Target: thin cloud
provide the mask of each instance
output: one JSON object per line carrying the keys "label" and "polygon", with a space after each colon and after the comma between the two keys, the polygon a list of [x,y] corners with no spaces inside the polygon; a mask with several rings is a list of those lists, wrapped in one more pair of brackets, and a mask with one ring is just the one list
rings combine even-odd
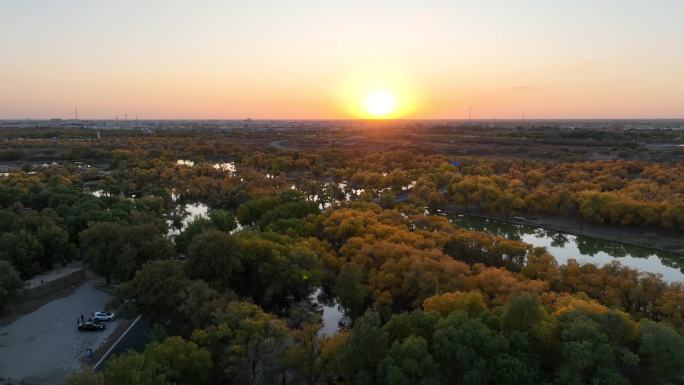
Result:
{"label": "thin cloud", "polygon": [[573,68],[572,66],[572,70],[577,71],[584,71],[588,70],[597,65],[596,61],[590,60],[585,60],[578,62]]}

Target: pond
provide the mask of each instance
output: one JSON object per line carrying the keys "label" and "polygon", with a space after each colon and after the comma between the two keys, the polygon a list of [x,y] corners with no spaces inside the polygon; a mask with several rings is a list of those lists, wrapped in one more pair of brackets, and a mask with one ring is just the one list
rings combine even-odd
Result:
{"label": "pond", "polygon": [[173,226],[173,220],[168,218],[167,222],[168,228],[169,228],[167,236],[172,237],[176,236],[194,220],[201,217],[208,217],[209,207],[203,203],[188,203],[183,205],[178,205],[170,215],[178,215],[183,216],[181,223],[180,229]]}
{"label": "pond", "polygon": [[[218,162],[210,164],[212,168],[221,171],[225,172],[232,175],[237,171],[237,167],[235,162]],[[193,167],[197,164],[194,161],[185,159],[178,159],[175,164],[179,166]],[[209,165],[209,163],[206,164]]]}
{"label": "pond", "polygon": [[671,282],[684,282],[684,257],[671,253],[583,236],[578,236],[547,229],[466,215],[450,216],[452,223],[469,230],[482,231],[512,239],[519,240],[537,247],[544,247],[555,257],[559,264],[564,264],[570,259],[574,259],[581,263],[591,263],[602,265],[617,260],[623,265],[644,271],[661,274],[664,280]]}
{"label": "pond", "polygon": [[342,308],[335,299],[323,297],[321,288],[317,288],[315,292],[310,297],[310,301],[312,301],[315,306],[320,307],[322,314],[321,320],[322,324],[318,334],[326,337],[334,335],[340,330],[341,323],[344,317],[344,312]]}

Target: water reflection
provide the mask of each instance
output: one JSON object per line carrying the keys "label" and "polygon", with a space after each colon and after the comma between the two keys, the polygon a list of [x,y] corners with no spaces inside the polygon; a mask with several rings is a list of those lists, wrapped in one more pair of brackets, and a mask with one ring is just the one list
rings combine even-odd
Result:
{"label": "water reflection", "polygon": [[195,163],[194,161],[180,159],[175,163],[178,165],[184,166],[193,167]]}
{"label": "water reflection", "polygon": [[91,191],[87,189],[86,188],[86,192],[94,196],[99,198],[104,197],[108,197],[111,195],[101,189]]}
{"label": "water reflection", "polygon": [[322,308],[322,326],[319,331],[319,335],[324,336],[331,336],[335,334],[340,330],[344,316],[344,312],[340,305],[336,302],[334,298],[328,298],[319,287],[310,297],[311,302],[316,306]]}
{"label": "water reflection", "polygon": [[179,205],[170,213],[167,222],[169,230],[168,231],[167,236],[172,237],[177,236],[183,230],[194,220],[201,217],[208,217],[209,207],[203,203],[186,203],[188,204]]}
{"label": "water reflection", "polygon": [[[392,188],[388,187],[376,189],[351,188],[346,180],[340,183],[326,182],[322,183],[312,182],[301,184],[292,184],[290,190],[297,190],[303,193],[308,201],[319,203],[319,209],[324,210],[336,204],[346,202],[351,202],[361,197],[364,193],[369,192],[376,198],[384,192],[392,191]],[[406,193],[415,187],[417,181],[413,181],[409,184],[401,187],[401,195],[406,196]],[[272,174],[265,174],[267,178],[272,178]]]}
{"label": "water reflection", "polygon": [[[235,162],[219,162],[211,164],[211,168],[221,171],[226,172],[230,174],[234,174],[237,170],[237,166],[236,166]],[[176,161],[176,165],[190,167],[194,167],[196,163],[193,160],[179,159]],[[203,165],[205,164],[200,164]]]}
{"label": "water reflection", "polygon": [[684,282],[684,258],[671,253],[583,236],[577,236],[553,230],[466,215],[450,217],[451,221],[461,227],[473,230],[486,232],[511,239],[520,240],[537,247],[545,247],[557,260],[560,264],[564,264],[570,259],[575,259],[581,263],[593,263],[602,265],[617,259],[624,265],[644,271],[662,274],[664,279],[671,282],[678,281]]}
{"label": "water reflection", "polygon": [[221,163],[215,163],[211,166],[215,169],[222,171],[231,173],[235,173],[237,170],[236,166],[234,162],[225,162]]}

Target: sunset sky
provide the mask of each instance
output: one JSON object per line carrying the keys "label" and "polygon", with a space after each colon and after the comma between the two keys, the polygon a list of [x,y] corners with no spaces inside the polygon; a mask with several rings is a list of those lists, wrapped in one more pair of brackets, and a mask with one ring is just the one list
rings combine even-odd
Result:
{"label": "sunset sky", "polygon": [[108,119],[126,114],[144,119],[165,118],[344,118],[367,117],[363,101],[379,92],[393,95],[397,118],[466,118],[471,104],[474,118],[519,118],[523,113],[532,118],[684,118],[684,0],[403,0],[289,1],[57,0],[0,0],[0,119],[72,117],[76,105],[81,118]]}

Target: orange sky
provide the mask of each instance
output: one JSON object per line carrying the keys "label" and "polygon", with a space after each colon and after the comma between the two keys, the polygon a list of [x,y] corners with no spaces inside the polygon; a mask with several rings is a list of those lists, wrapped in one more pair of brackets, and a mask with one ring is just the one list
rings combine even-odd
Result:
{"label": "orange sky", "polygon": [[82,118],[138,117],[142,119],[163,118],[339,118],[364,117],[363,97],[377,89],[394,93],[398,108],[394,117],[415,118],[465,118],[472,104],[474,118],[519,118],[524,111],[529,118],[684,118],[684,22],[684,2],[677,0],[591,0],[387,1],[273,1],[255,0],[250,2],[150,0],[146,1],[26,0],[0,3],[0,118],[31,118],[72,117],[76,105]]}

